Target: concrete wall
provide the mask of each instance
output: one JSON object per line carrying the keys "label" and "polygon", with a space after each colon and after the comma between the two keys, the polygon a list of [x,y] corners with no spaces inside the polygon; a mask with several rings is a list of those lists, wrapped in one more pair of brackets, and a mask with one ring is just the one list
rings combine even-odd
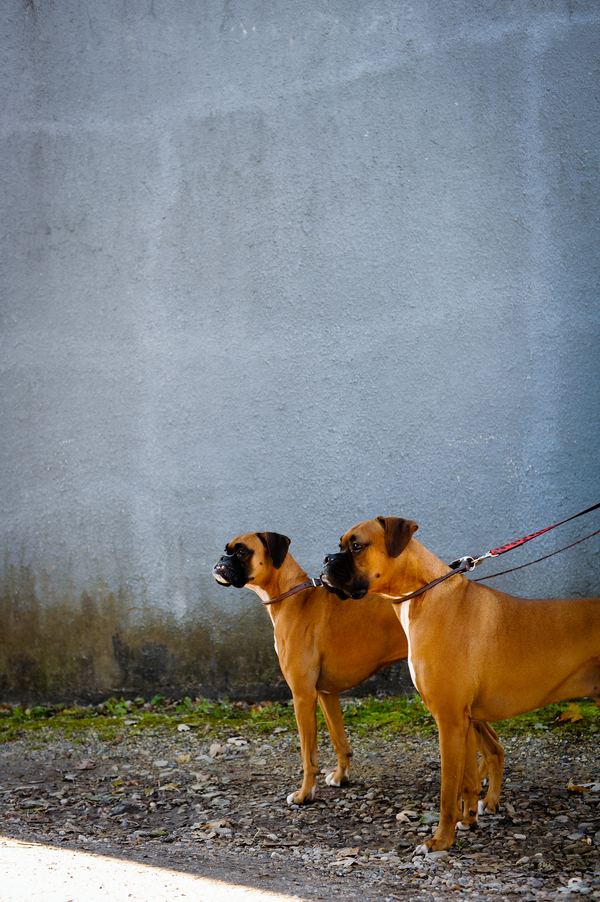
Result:
{"label": "concrete wall", "polygon": [[[200,3],[165,0],[1,0],[1,125],[1,594],[0,687],[4,698],[163,691],[271,695],[282,690],[268,619],[253,593],[218,587],[209,570],[228,539],[242,531],[265,529],[289,534],[292,552],[312,575],[345,528],[365,517],[402,514],[420,522],[420,540],[445,559],[485,550],[556,521],[600,499],[599,253],[600,7],[594,0],[495,0],[475,4],[468,0],[331,0],[319,3],[204,0]],[[494,584],[519,594],[546,596],[600,593],[599,539]],[[600,527],[595,514],[501,559],[501,568],[517,565]]]}

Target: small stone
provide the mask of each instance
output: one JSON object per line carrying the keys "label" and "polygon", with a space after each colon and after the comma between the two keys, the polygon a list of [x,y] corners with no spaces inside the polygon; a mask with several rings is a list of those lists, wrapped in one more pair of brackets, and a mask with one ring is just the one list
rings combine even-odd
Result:
{"label": "small stone", "polygon": [[212,743],[209,749],[209,753],[210,758],[214,758],[227,752],[227,746],[219,743]]}
{"label": "small stone", "polygon": [[180,723],[182,724],[178,724],[177,729],[180,732],[186,732],[191,730],[189,729],[191,729],[189,725],[184,723]]}

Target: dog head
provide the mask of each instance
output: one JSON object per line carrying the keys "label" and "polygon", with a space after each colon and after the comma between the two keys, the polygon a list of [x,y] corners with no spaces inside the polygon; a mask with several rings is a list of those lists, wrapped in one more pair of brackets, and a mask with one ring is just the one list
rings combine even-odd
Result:
{"label": "dog head", "polygon": [[338,589],[356,599],[364,597],[369,591],[375,592],[379,590],[378,583],[389,569],[391,559],[398,558],[419,526],[414,521],[393,517],[379,517],[376,519],[362,522],[350,529],[340,540],[340,552],[325,556],[321,578],[326,585]]}
{"label": "dog head", "polygon": [[213,568],[213,577],[221,584],[238,588],[258,581],[263,582],[273,568],[278,570],[285,560],[290,542],[289,538],[280,534],[269,532],[243,534],[231,540],[225,547],[225,551]]}

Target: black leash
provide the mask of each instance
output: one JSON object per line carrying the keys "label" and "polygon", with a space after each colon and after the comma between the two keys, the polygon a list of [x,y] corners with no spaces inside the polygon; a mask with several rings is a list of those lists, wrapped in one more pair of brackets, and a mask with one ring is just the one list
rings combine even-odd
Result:
{"label": "black leash", "polygon": [[[524,544],[529,541],[563,524],[600,508],[600,502],[580,512],[539,531],[501,546],[475,558],[468,556],[457,559],[449,564],[450,572],[408,595],[399,597],[397,601],[401,603],[420,595],[447,579],[457,574],[469,572],[485,560],[491,557],[496,557]],[[541,561],[598,534],[600,530],[558,551],[539,559]],[[514,571],[508,570],[475,581],[479,582],[485,579],[490,579]],[[513,569],[517,570],[529,565],[526,564]],[[534,560],[531,564],[539,562]]]}

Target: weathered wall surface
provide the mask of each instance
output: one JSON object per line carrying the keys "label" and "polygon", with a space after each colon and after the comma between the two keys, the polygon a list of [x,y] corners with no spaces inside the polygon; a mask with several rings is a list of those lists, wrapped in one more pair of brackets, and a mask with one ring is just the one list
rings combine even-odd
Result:
{"label": "weathered wall surface", "polygon": [[[1,584],[0,691],[5,699],[161,689],[272,695],[282,690],[268,619],[252,592],[217,587],[209,572],[226,541],[241,531],[267,529],[291,535],[292,552],[312,575],[345,528],[365,517],[403,514],[419,521],[421,540],[445,559],[483,551],[569,515],[600,498],[599,246],[600,8],[596,2],[360,2],[293,3],[52,0],[1,0],[1,405]],[[495,584],[519,594],[543,596],[600,593],[597,538],[581,547]],[[513,567],[600,526],[592,516],[509,556]]]}

